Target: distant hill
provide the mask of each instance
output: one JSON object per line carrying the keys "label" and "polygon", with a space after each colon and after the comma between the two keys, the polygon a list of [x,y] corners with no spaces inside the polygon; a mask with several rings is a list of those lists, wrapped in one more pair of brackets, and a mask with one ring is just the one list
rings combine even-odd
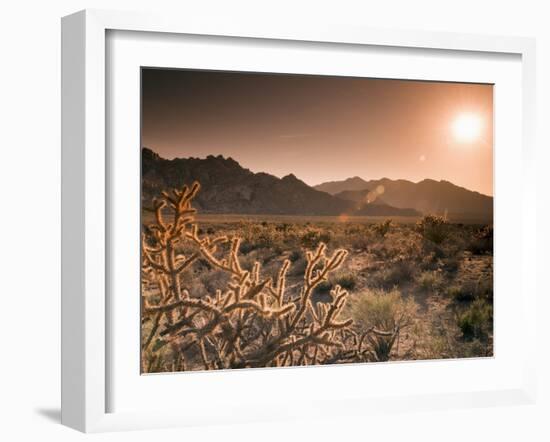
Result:
{"label": "distant hill", "polygon": [[341,192],[348,191],[361,191],[369,188],[369,185],[366,181],[359,177],[356,176],[342,181],[333,181],[327,182],[314,186],[315,189],[334,195]]}
{"label": "distant hill", "polygon": [[416,216],[421,216],[423,213],[411,208],[398,208],[387,204],[377,192],[367,189],[363,190],[349,190],[340,192],[334,195],[336,197],[343,200],[349,201],[355,204],[355,209],[357,213],[364,214],[375,215],[379,212],[384,214],[384,216],[407,216],[411,217]]}
{"label": "distant hill", "polygon": [[376,191],[372,191],[369,189],[365,189],[363,190],[347,190],[333,194],[338,198],[359,203],[360,202],[376,205],[381,205],[385,204],[383,199]]}
{"label": "distant hill", "polygon": [[413,210],[393,207],[384,204],[372,205],[357,205],[354,201],[346,200],[312,188],[291,174],[281,178],[265,173],[255,173],[243,167],[234,159],[221,156],[209,156],[205,158],[179,158],[171,160],[164,159],[150,149],[142,148],[142,200],[145,205],[151,205],[152,199],[164,190],[181,187],[194,181],[200,182],[202,188],[195,201],[196,208],[203,213],[270,214],[301,215],[341,215],[410,216],[418,213]]}
{"label": "distant hill", "polygon": [[341,181],[329,182],[314,186],[316,190],[321,190],[344,199],[358,201],[372,189],[378,189],[380,199],[387,204],[399,208],[412,208],[425,214],[446,214],[449,218],[459,220],[477,220],[485,222],[492,222],[493,216],[493,198],[489,196],[457,186],[447,181],[438,181],[426,179],[416,183],[405,180],[393,180],[386,178],[376,180],[366,181],[357,177]]}

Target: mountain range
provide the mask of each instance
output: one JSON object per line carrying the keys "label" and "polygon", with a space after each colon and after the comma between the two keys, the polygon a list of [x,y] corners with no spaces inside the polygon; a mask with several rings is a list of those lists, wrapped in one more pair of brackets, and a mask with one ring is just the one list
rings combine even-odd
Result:
{"label": "mountain range", "polygon": [[358,177],[338,182],[324,183],[312,188],[292,174],[279,178],[263,172],[255,173],[243,167],[235,159],[211,155],[205,158],[176,158],[169,161],[145,146],[142,150],[142,203],[147,206],[164,190],[181,187],[194,181],[200,182],[201,190],[194,202],[195,207],[202,213],[318,215],[420,216],[424,213],[441,213],[449,206],[459,214],[487,219],[492,218],[492,198],[459,187],[444,181],[425,180],[417,184],[402,180],[381,180],[365,181]]}
{"label": "mountain range", "polygon": [[359,177],[355,177],[340,181],[336,181],[323,183],[313,188],[333,195],[355,200],[359,200],[369,193],[369,189],[378,189],[377,193],[385,203],[400,208],[406,207],[414,209],[425,214],[434,214],[445,215],[452,219],[471,220],[478,220],[486,222],[492,221],[493,213],[493,198],[475,191],[471,191],[444,180],[438,181],[431,179],[425,179],[417,183],[402,179],[394,180],[386,178],[367,181]]}

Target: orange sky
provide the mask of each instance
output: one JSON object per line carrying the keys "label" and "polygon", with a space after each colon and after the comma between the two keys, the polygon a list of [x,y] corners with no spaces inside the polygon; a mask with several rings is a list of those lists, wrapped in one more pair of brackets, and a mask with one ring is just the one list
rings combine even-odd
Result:
{"label": "orange sky", "polygon": [[[417,181],[427,178],[448,180],[458,185],[489,195],[493,195],[493,85],[372,79],[360,78],[148,69],[142,69],[142,145],[151,148],[166,158],[215,155],[231,156],[243,166],[255,172],[263,171],[280,177],[292,173],[310,185],[357,176],[366,180],[384,177]],[[479,132],[469,140],[460,139],[453,129],[455,120],[462,115],[472,116],[479,124]]]}

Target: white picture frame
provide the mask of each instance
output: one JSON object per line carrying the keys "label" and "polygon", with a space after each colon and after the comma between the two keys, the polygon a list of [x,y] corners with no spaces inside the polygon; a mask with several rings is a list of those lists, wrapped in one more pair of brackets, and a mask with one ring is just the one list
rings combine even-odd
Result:
{"label": "white picture frame", "polygon": [[[320,417],[337,414],[363,415],[375,410],[391,411],[532,403],[535,396],[534,342],[536,306],[535,266],[527,264],[527,256],[535,256],[534,229],[528,229],[528,221],[535,219],[534,145],[535,71],[535,44],[533,39],[408,31],[395,31],[351,28],[339,25],[309,24],[298,27],[289,25],[241,22],[219,23],[197,20],[192,17],[171,17],[87,9],[62,19],[62,403],[62,423],[85,432],[195,425],[280,419],[291,417]],[[108,337],[112,319],[107,292],[109,281],[109,244],[113,231],[109,227],[109,161],[106,122],[109,116],[107,95],[109,91],[107,71],[108,58],[107,32],[149,32],[180,36],[217,36],[232,41],[236,38],[309,43],[369,46],[384,48],[424,49],[475,53],[479,58],[487,54],[510,54],[521,58],[521,121],[516,122],[521,131],[521,186],[517,192],[522,207],[518,220],[521,249],[521,314],[520,323],[526,343],[518,357],[522,373],[505,385],[485,390],[480,387],[453,393],[432,391],[426,394],[394,394],[373,398],[365,395],[333,397],[324,400],[313,398],[305,408],[301,403],[283,408],[250,402],[251,395],[233,400],[232,406],[212,415],[199,406],[193,414],[183,407],[144,411],[111,411],[108,397],[112,388],[109,373],[112,356]],[[285,378],[305,381],[303,369],[284,370]],[[365,366],[348,369],[350,376],[356,376]],[[216,373],[216,381],[221,385],[228,373]],[[240,382],[247,382],[246,370],[239,373]],[[188,382],[206,382],[198,377],[191,377]],[[262,382],[262,377],[253,370],[257,382]],[[455,364],[454,372],[467,369]],[[374,370],[384,370],[384,365],[378,365]]]}

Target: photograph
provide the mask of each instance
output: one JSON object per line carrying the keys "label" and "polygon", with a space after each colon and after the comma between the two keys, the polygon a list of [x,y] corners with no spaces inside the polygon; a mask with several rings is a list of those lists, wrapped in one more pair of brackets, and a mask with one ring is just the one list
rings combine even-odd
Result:
{"label": "photograph", "polygon": [[493,84],[282,73],[226,71],[141,67],[141,197],[140,266],[141,282],[140,353],[141,374],[249,368],[265,368],[493,357]]}

